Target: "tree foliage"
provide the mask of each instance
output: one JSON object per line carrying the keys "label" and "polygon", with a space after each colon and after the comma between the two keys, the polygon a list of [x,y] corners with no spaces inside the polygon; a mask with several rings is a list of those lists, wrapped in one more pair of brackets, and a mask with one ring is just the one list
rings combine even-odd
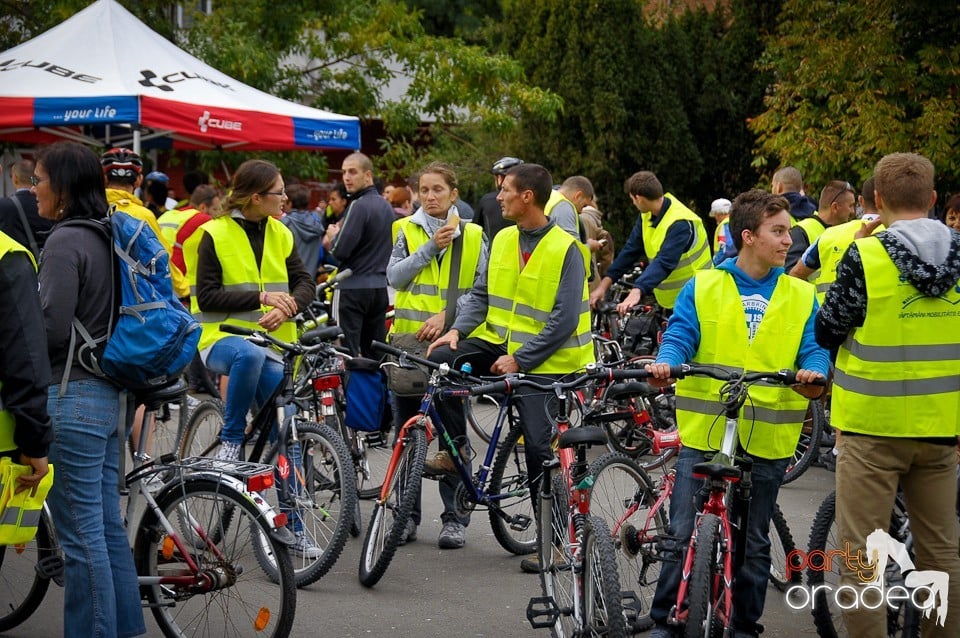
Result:
{"label": "tree foliage", "polygon": [[834,0],[786,0],[776,33],[770,36],[760,66],[775,75],[765,102],[766,110],[750,123],[759,140],[755,164],[769,173],[779,164],[797,165],[808,182],[818,187],[831,179],[862,180],[872,174],[875,163],[887,152],[916,151],[928,156],[939,170],[940,188],[955,191],[960,185],[960,160],[955,151],[960,126],[960,103],[957,99],[960,74],[960,8],[957,4],[926,0],[910,2],[879,0],[851,3]]}

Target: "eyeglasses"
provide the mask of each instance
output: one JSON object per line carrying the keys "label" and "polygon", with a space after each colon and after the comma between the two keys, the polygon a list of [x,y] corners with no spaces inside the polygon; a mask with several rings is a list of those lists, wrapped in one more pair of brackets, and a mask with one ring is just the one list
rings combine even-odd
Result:
{"label": "eyeglasses", "polygon": [[30,180],[30,184],[31,182],[32,186],[36,186],[40,184],[41,182],[50,180],[48,179],[50,178],[39,178],[39,177],[35,175],[31,175]]}
{"label": "eyeglasses", "polygon": [[856,191],[849,182],[844,182],[842,189],[838,191],[830,201],[830,205],[836,202],[841,195],[846,192],[850,192],[854,194],[856,200]]}
{"label": "eyeglasses", "polygon": [[270,191],[259,193],[262,195],[276,195],[281,197],[285,197],[286,196],[285,189],[281,189],[280,191]]}

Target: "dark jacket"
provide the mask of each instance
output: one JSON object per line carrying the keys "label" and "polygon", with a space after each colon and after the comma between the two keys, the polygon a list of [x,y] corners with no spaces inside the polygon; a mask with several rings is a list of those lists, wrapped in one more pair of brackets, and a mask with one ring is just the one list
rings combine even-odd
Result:
{"label": "dark jacket", "polygon": [[20,215],[14,202],[14,197],[21,204],[36,243],[39,249],[43,248],[46,238],[53,226],[53,221],[39,217],[36,197],[28,189],[20,189],[10,198],[0,198],[0,230],[25,247],[31,249],[30,243],[23,225]]}
{"label": "dark jacket", "polygon": [[477,206],[475,214],[473,218],[473,222],[481,225],[488,241],[492,241],[495,235],[502,229],[513,223],[503,218],[501,206],[497,200],[498,191],[491,191],[482,196]]}
{"label": "dark jacket", "polygon": [[789,192],[782,195],[790,203],[790,214],[797,220],[803,219],[812,216],[818,209],[818,203],[811,198],[798,192]]}
{"label": "dark jacket", "polygon": [[392,238],[391,227],[395,217],[393,210],[389,203],[377,193],[375,187],[370,186],[351,195],[349,205],[340,224],[340,229],[332,244],[331,251],[340,263],[340,269],[352,269],[352,276],[342,281],[340,285],[341,290],[387,288],[386,270],[392,250]]}
{"label": "dark jacket", "polygon": [[325,230],[325,226],[318,215],[308,210],[293,210],[280,218],[281,223],[288,227],[294,236],[296,249],[306,270],[311,276],[315,275],[323,253],[322,242]]}

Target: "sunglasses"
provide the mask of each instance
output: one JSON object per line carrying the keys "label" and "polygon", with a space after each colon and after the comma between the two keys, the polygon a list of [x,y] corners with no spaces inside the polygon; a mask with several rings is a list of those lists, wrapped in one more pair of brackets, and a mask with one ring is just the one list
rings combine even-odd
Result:
{"label": "sunglasses", "polygon": [[853,193],[856,199],[856,191],[849,182],[844,182],[842,189],[838,191],[830,201],[830,205],[836,202],[839,197],[845,192],[849,192]]}

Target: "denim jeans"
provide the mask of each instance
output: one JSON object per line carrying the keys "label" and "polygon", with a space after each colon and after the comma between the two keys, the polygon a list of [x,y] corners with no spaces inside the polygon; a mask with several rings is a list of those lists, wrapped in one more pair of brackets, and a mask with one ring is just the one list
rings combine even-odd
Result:
{"label": "denim jeans", "polygon": [[64,617],[65,633],[71,636],[109,637],[118,636],[123,638],[146,633],[134,563],[121,513],[118,483],[120,440],[118,432],[119,407],[117,388],[97,378],[69,382],[64,397],[58,397],[60,384],[53,384],[48,391],[48,409],[53,423],[54,439],[49,452],[49,461],[55,465],[56,477],[48,499],[57,533],[65,556]]}
{"label": "denim jeans", "polygon": [[[743,565],[734,576],[734,622],[737,629],[748,632],[759,632],[758,622],[763,611],[770,567],[770,551],[769,528],[780,487],[789,459],[770,459],[753,458],[751,500]],[[703,485],[703,480],[693,478],[693,466],[712,457],[713,452],[705,452],[685,447],[680,451],[676,465],[676,479],[670,501],[669,534],[676,539],[678,549],[677,560],[664,560],[652,605],[651,616],[657,623],[665,624],[671,608],[676,604],[682,565],[693,529],[695,519],[697,495]]]}
{"label": "denim jeans", "polygon": [[223,441],[240,444],[243,440],[247,413],[255,398],[258,405],[263,406],[282,380],[283,363],[267,357],[267,349],[253,344],[239,336],[230,336],[219,340],[213,346],[208,354],[206,364],[209,369],[217,373],[229,375],[224,413],[224,427],[221,437]]}

